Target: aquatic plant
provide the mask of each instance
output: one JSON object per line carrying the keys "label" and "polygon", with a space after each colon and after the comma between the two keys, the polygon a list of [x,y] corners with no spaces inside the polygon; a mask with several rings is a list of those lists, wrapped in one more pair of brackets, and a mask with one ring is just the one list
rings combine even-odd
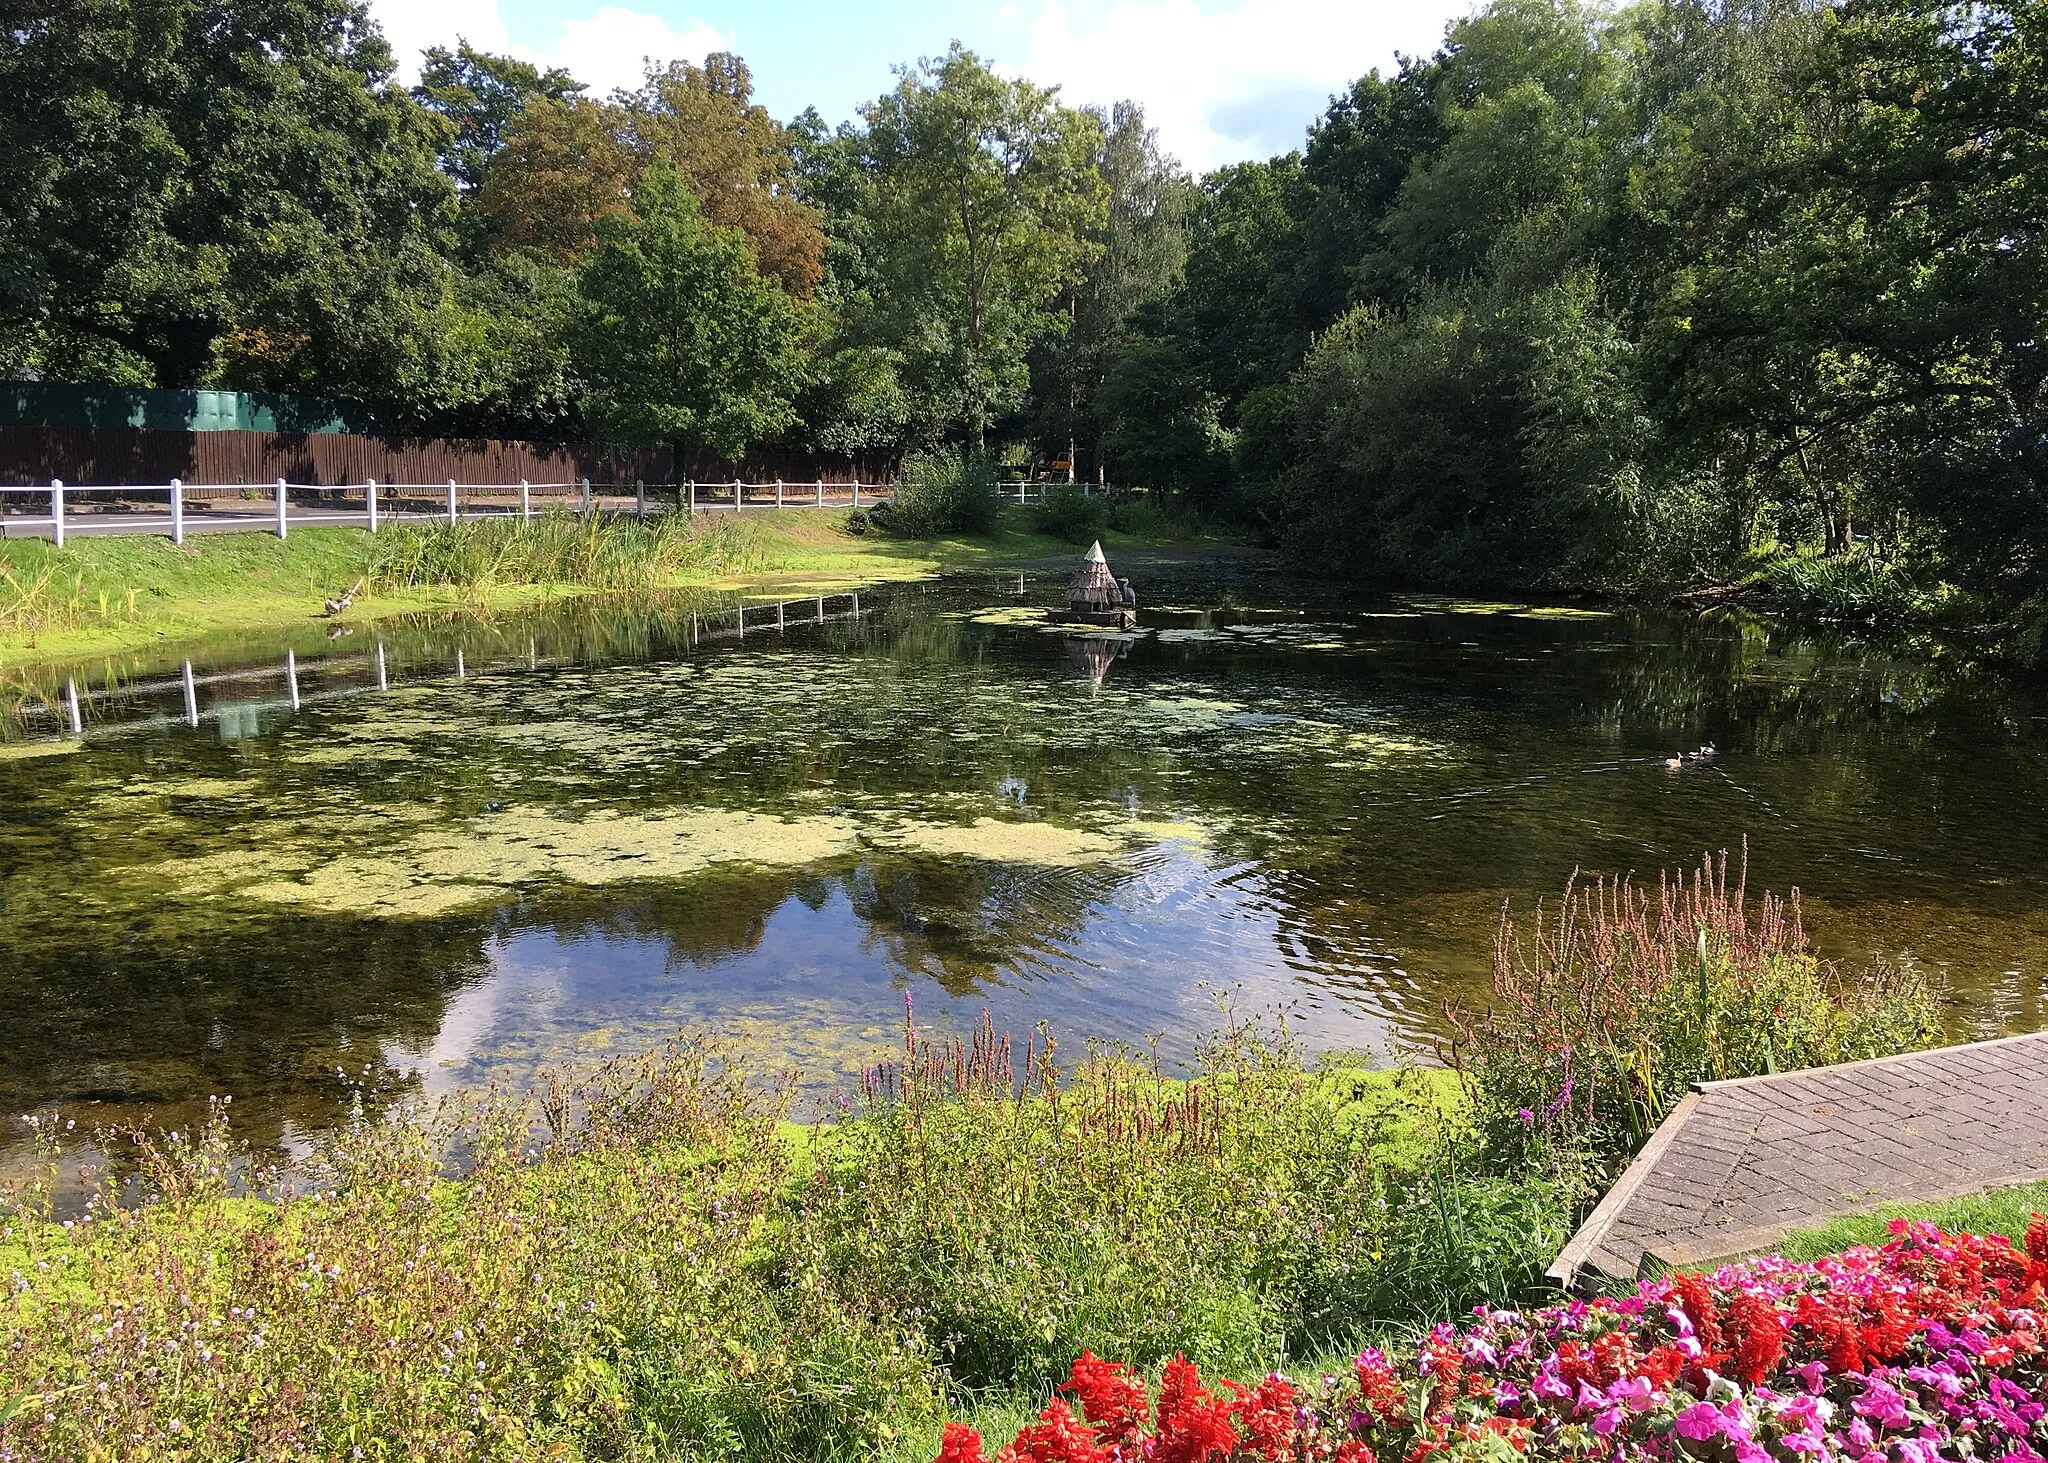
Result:
{"label": "aquatic plant", "polygon": [[745,567],[747,541],[741,526],[724,516],[666,513],[646,520],[593,513],[579,516],[556,510],[526,521],[511,517],[464,520],[452,525],[394,525],[378,537],[368,578],[381,591],[446,585],[477,589],[516,584],[569,584],[607,590],[657,588],[690,571],[735,572]]}
{"label": "aquatic plant", "polygon": [[[1724,1460],[1745,1463],[1846,1459],[1859,1463],[1928,1463],[1945,1458],[2037,1460],[2048,1442],[2047,1222],[2036,1215],[2021,1247],[2000,1236],[1950,1235],[1933,1226],[1895,1222],[1891,1242],[1800,1265],[1773,1258],[1643,1283],[1633,1295],[1520,1312],[1481,1307],[1465,1326],[1440,1325],[1410,1345],[1362,1350],[1346,1374],[1301,1383],[1275,1373],[1253,1386],[1226,1380],[1209,1387],[1183,1357],[1166,1366],[1155,1409],[1147,1384],[1130,1367],[1083,1352],[1070,1371],[1056,1398],[997,1455],[999,1463],[1121,1463],[1125,1460],[1333,1460],[1340,1462],[1602,1458],[1618,1463]],[[939,1463],[974,1463],[984,1457],[980,1434],[956,1423],[945,1430]]]}
{"label": "aquatic plant", "polygon": [[1695,874],[1661,878],[1655,895],[1628,879],[1569,881],[1554,916],[1539,908],[1531,937],[1524,943],[1504,907],[1493,953],[1493,1005],[1482,1013],[1453,1009],[1447,1056],[1466,1081],[1489,1154],[1498,1165],[1547,1169],[1590,1194],[1624,1165],[1692,1084],[1887,1055],[1925,1047],[1939,1040],[1938,989],[1916,969],[1883,964],[1847,978],[1812,953],[1803,931],[1797,889],[1785,900],[1747,895],[1746,852],[1732,880],[1728,854],[1706,857]]}

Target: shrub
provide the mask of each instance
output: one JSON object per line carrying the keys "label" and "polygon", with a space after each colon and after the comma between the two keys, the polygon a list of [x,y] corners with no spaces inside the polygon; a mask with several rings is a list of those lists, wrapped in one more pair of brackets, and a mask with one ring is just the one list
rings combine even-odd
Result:
{"label": "shrub", "polygon": [[927,539],[950,533],[983,534],[993,529],[1000,507],[996,470],[986,454],[948,449],[910,454],[903,462],[896,491],[885,515],[878,507],[872,517],[889,531],[913,538]]}
{"label": "shrub", "polygon": [[1886,627],[1899,626],[1931,606],[1904,569],[1861,547],[1840,555],[1792,554],[1770,564],[1767,578],[1777,598],[1794,613],[1830,622]]}
{"label": "shrub", "polygon": [[849,512],[843,526],[845,532],[852,536],[864,536],[869,532],[871,525],[870,510],[855,508]]}
{"label": "shrub", "polygon": [[1099,536],[1109,521],[1109,505],[1106,501],[1085,496],[1081,488],[1073,484],[1062,483],[1048,486],[1033,510],[1033,522],[1037,530],[1070,543],[1085,544]]}
{"label": "shrub", "polygon": [[1880,965],[1858,979],[1845,979],[1809,951],[1801,924],[1797,891],[1784,903],[1767,895],[1754,907],[1747,898],[1745,866],[1731,887],[1727,853],[1705,860],[1697,874],[1662,880],[1655,898],[1629,881],[1568,882],[1557,915],[1546,922],[1540,907],[1532,939],[1522,943],[1504,909],[1493,952],[1493,1005],[1485,1014],[1455,1013],[1451,1059],[1465,1077],[1488,1153],[1514,1170],[1532,1165],[1589,1188],[1605,1185],[1693,1083],[1887,1055],[1928,1046],[1940,1036],[1937,990],[1915,971]]}
{"label": "shrub", "polygon": [[[1414,1317],[1417,1294],[1436,1310],[1504,1296],[1521,1256],[1504,1187],[1453,1172],[1467,1150],[1437,1074],[1311,1068],[1283,1030],[1236,1025],[1205,1043],[1192,1080],[1171,1082],[1135,1053],[1099,1048],[1066,1074],[1049,1044],[1027,1052],[1020,1085],[1000,1040],[930,1043],[908,1032],[903,1060],[873,1073],[858,1111],[804,1131],[784,1122],[790,1096],[696,1042],[542,1081],[524,1098],[490,1094],[417,1118],[358,1115],[307,1165],[266,1186],[230,1141],[223,1108],[197,1135],[134,1138],[127,1170],[106,1174],[109,1196],[133,1181],[152,1197],[137,1209],[98,1202],[74,1228],[0,1210],[0,1457],[186,1456],[559,1457],[873,1458],[932,1424],[962,1387],[1042,1388],[1083,1346],[1158,1361],[1184,1351],[1207,1365],[1252,1367],[1352,1338],[1368,1323]],[[1472,1250],[1505,1244],[1498,1263]],[[442,1177],[458,1155],[469,1176]]]}

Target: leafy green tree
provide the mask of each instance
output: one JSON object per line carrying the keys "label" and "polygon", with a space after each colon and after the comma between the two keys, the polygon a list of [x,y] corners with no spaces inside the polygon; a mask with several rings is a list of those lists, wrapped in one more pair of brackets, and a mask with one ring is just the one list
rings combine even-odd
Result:
{"label": "leafy green tree", "polygon": [[1090,252],[1089,233],[1100,225],[1107,197],[1096,160],[1101,132],[1095,116],[1059,105],[1053,91],[998,76],[975,55],[955,45],[946,56],[903,73],[898,88],[864,109],[866,165],[872,176],[873,305],[884,342],[898,352],[931,426],[959,424],[977,445],[996,416],[1022,404],[1028,387],[1027,351],[1034,342],[1064,330],[1067,316],[1055,307]]}
{"label": "leafy green tree", "polygon": [[0,335],[8,366],[52,378],[304,390],[397,405],[409,382],[394,379],[392,363],[424,359],[451,286],[444,248],[455,192],[436,164],[445,125],[390,84],[391,53],[360,5],[344,0],[272,0],[257,6],[218,0],[57,0],[0,26],[0,282]]}
{"label": "leafy green tree", "polygon": [[1138,310],[1167,300],[1180,286],[1187,250],[1187,217],[1195,188],[1174,159],[1163,153],[1137,104],[1120,101],[1100,121],[1103,143],[1097,164],[1107,191],[1107,207],[1089,242],[1092,255],[1067,292],[1068,330],[1042,345],[1031,366],[1038,399],[1038,435],[1053,457],[1064,456],[1084,445],[1097,461],[1103,456],[1105,370]]}
{"label": "leafy green tree", "polygon": [[598,428],[619,440],[680,449],[696,442],[736,462],[751,444],[785,429],[794,421],[790,403],[802,380],[800,309],[781,288],[761,275],[743,235],[708,221],[686,178],[658,159],[639,176],[631,213],[609,217],[599,225],[599,243],[579,271],[584,310],[575,333],[575,360],[588,389],[587,413]]}
{"label": "leafy green tree", "polygon": [[454,51],[437,46],[424,53],[420,81],[411,94],[423,107],[447,120],[450,130],[441,151],[442,166],[469,193],[481,186],[486,170],[532,97],[566,102],[587,89],[562,68],[541,69],[515,58],[477,50],[463,39]]}

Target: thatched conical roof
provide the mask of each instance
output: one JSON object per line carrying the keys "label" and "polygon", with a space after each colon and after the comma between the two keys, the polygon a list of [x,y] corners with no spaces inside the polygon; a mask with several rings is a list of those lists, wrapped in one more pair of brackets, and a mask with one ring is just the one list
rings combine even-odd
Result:
{"label": "thatched conical roof", "polygon": [[1098,539],[1091,547],[1068,586],[1067,597],[1069,609],[1074,611],[1099,612],[1120,609],[1123,604],[1122,590],[1111,571]]}

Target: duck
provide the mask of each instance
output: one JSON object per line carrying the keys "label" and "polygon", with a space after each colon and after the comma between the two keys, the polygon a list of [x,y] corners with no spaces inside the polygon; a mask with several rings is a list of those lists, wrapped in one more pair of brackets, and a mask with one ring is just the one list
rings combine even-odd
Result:
{"label": "duck", "polygon": [[1718,751],[1712,743],[1703,743],[1699,748],[1689,751],[1685,751],[1665,759],[1664,766],[1669,770],[1679,770],[1711,761],[1718,757]]}

